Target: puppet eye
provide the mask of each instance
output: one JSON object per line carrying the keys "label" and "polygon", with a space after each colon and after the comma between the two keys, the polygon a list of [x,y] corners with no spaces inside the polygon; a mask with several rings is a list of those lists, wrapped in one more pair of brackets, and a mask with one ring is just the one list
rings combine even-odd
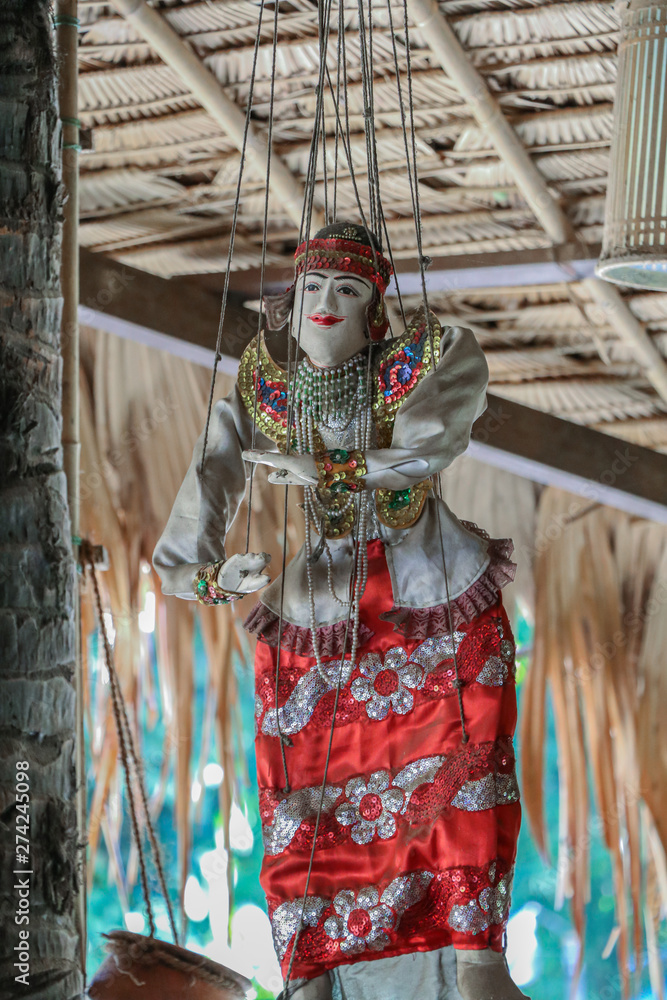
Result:
{"label": "puppet eye", "polygon": [[305,284],[305,292],[315,292],[317,291],[322,287],[316,282],[312,281]]}
{"label": "puppet eye", "polygon": [[351,296],[358,297],[358,293],[359,294],[355,288],[351,286],[343,284],[344,285],[338,285],[337,290],[340,293]]}

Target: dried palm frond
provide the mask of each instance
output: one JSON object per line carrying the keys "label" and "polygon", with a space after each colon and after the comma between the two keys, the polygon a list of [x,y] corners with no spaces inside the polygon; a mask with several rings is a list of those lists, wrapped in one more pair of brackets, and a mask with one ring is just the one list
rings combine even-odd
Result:
{"label": "dried palm frond", "polygon": [[568,377],[579,378],[586,376],[615,375],[628,375],[628,366],[617,365],[613,366],[606,365],[598,359],[583,360],[577,359],[551,348],[538,347],[526,350],[511,349],[500,351],[487,350],[485,354],[489,366],[491,383],[495,384],[502,382],[522,382],[548,378],[552,379]]}
{"label": "dried palm frond", "polygon": [[[152,210],[167,203],[175,209],[172,227],[162,213],[141,218],[141,232],[85,229],[86,244],[110,252],[133,241],[156,243],[155,249],[135,262],[164,274],[222,271],[225,262],[202,223],[197,229],[199,247],[172,249],[194,200],[216,202],[223,233],[233,205],[239,153],[170,67],[162,64],[137,33],[108,3],[86,3],[81,47],[80,115],[93,132],[93,148],[82,157],[82,179],[95,176],[86,208],[91,224],[119,211],[118,171],[131,170],[183,182],[182,199],[134,182],[125,204]],[[481,69],[524,143],[536,151],[535,165],[563,196],[590,196],[570,213],[582,239],[589,244],[599,240],[609,141],[619,19],[611,3],[477,3],[461,1],[441,4],[474,64]],[[412,226],[413,211],[402,139],[398,84],[405,105],[411,97],[420,175],[437,182],[423,192],[421,209],[426,217],[451,216],[449,222],[424,228],[424,252],[430,255],[517,251],[550,247],[550,240],[537,228],[517,186],[445,72],[436,66],[417,26],[410,26],[411,88],[408,84],[407,42],[402,3],[392,1],[393,29],[391,33],[386,0],[372,0],[375,131],[386,219]],[[281,8],[274,73],[271,17],[263,17],[255,70],[253,127],[266,135],[271,93],[273,97],[273,138],[277,151],[302,184],[306,179],[317,99],[315,89],[320,68],[318,6],[298,1]],[[220,0],[160,5],[164,20],[191,45],[231,99],[244,109],[248,99],[259,13],[258,5]],[[351,157],[360,181],[368,171],[364,130],[367,101],[362,87],[359,10],[356,0],[342,0],[346,45],[345,116],[349,119]],[[262,226],[264,199],[250,161],[245,168],[251,186],[244,191],[238,233],[249,249]],[[357,206],[345,155],[340,154],[338,209],[357,218]],[[338,19],[333,10],[326,61],[333,76],[338,67]],[[325,130],[331,141],[336,127],[336,102],[327,84],[324,95]],[[269,235],[282,231],[286,220],[280,199],[270,199]],[[314,206],[324,206],[322,165],[317,164]],[[243,265],[258,267],[262,249],[257,244]],[[483,190],[477,197],[455,196],[459,187]],[[396,247],[399,259],[414,255],[414,245]],[[498,188],[504,188],[503,212],[496,210]],[[330,183],[334,143],[327,150]]]}
{"label": "dried palm frond", "polygon": [[[587,181],[603,179],[606,183],[608,168],[608,151],[591,149],[572,152],[563,152],[535,155],[535,162],[543,176],[549,181],[564,183],[579,181],[583,186]],[[481,162],[471,161],[466,167],[463,183],[469,186],[485,186],[489,188],[501,187],[513,183],[514,177],[511,168],[501,160],[489,159]]]}
{"label": "dried palm frond", "polygon": [[219,217],[199,216],[185,212],[174,213],[173,209],[161,208],[155,208],[132,212],[126,212],[101,221],[81,222],[79,229],[79,241],[82,246],[116,253],[121,248],[162,241],[165,236],[174,240],[199,233],[205,235],[220,229],[221,221]]}
{"label": "dried palm frond", "polygon": [[[152,63],[140,69],[131,67],[114,70],[95,71],[82,74],[79,85],[80,113],[89,116],[85,119],[88,124],[100,124],[107,121],[128,119],[134,106],[137,111],[149,110],[152,103],[183,99],[189,97],[189,92],[174,70],[161,63]],[[95,143],[99,140],[96,132]]]}
{"label": "dried palm frond", "polygon": [[643,610],[645,617],[638,668],[641,685],[638,709],[639,736],[638,741],[639,768],[642,792],[652,816],[663,847],[667,851],[667,802],[665,798],[667,787],[667,750],[664,744],[665,725],[658,709],[664,704],[665,686],[664,654],[667,631],[667,550],[663,548],[660,560],[655,563],[651,592]]}
{"label": "dried palm frond", "polygon": [[[133,28],[106,3],[86,3],[81,55],[80,115],[93,132],[93,149],[82,158],[82,177],[97,175],[86,210],[92,223],[119,211],[118,171],[133,170],[183,181],[183,198],[134,185],[125,204],[152,210],[165,203],[176,208],[171,228],[165,215],[143,216],[140,233],[86,229],[86,244],[108,252],[137,239],[157,244],[144,265],[161,273],[220,272],[225,262],[201,224],[197,248],[174,250],[173,243],[181,238],[183,220],[176,217],[192,207],[193,197],[217,203],[223,231],[233,205],[238,152],[170,67],[162,64]],[[585,243],[600,239],[601,201],[605,188],[619,20],[610,3],[496,4],[459,2],[441,5],[474,63],[481,69],[524,143],[539,153],[534,160],[546,179],[559,185],[560,194],[593,196],[594,201],[578,204],[572,217]],[[452,215],[449,223],[424,229],[424,252],[433,255],[514,251],[547,248],[551,243],[534,223],[517,187],[445,72],[435,65],[417,26],[410,26],[412,114],[421,176],[438,182],[421,197],[424,216]],[[280,11],[274,73],[271,17],[263,17],[255,72],[253,125],[265,134],[273,88],[273,138],[277,151],[302,183],[306,177],[317,101],[315,90],[320,66],[318,13],[311,3],[294,2]],[[412,225],[413,211],[402,139],[398,85],[406,105],[408,96],[407,55],[402,3],[393,2],[393,37],[385,0],[373,0],[374,122],[386,219]],[[229,97],[244,108],[248,100],[259,12],[258,5],[214,1],[161,5],[160,13],[204,61]],[[343,0],[347,82],[345,97],[353,165],[361,181],[367,172],[364,118],[367,109],[361,77],[359,8],[355,1]],[[261,189],[247,188],[239,219],[239,237],[249,239],[261,229],[264,205]],[[340,210],[356,218],[357,208],[345,155],[339,156]],[[338,67],[338,20],[333,16],[326,60],[332,74]],[[327,85],[324,96],[326,133],[332,140],[336,125],[335,100]],[[270,199],[270,231],[279,232],[286,222],[280,199]],[[316,168],[315,207],[324,206],[322,166]],[[456,199],[455,188],[486,189],[477,197]],[[505,188],[504,211],[495,211],[497,188]],[[258,266],[261,250],[258,245],[243,266]],[[414,246],[396,247],[398,258],[414,255]],[[262,183],[249,162],[245,172],[251,183]],[[334,144],[329,142],[329,183]],[[488,220],[479,218],[479,209],[488,209]]]}
{"label": "dried palm frond", "polygon": [[[113,251],[116,259],[142,269],[165,276],[220,272],[226,270],[228,255],[228,238],[212,238],[201,240],[185,240],[171,244],[162,244],[156,247],[142,246]],[[234,246],[233,266],[236,271],[253,267],[256,261],[257,247],[245,239],[237,236]],[[267,251],[266,258],[267,265],[286,263],[282,256]],[[288,273],[293,269],[291,260],[290,267]]]}
{"label": "dried palm frond", "polygon": [[538,383],[500,384],[494,387],[498,393],[529,406],[558,414],[578,423],[591,424],[620,419],[648,417],[664,411],[665,405],[656,397],[652,397],[616,379],[600,380],[593,378],[585,380],[573,379],[542,381]]}
{"label": "dried palm frond", "polygon": [[[605,842],[611,856],[618,932],[617,945],[624,997],[629,996],[629,954],[641,965],[644,926],[649,944],[655,934],[656,864],[642,848],[642,840],[655,828],[659,839],[653,841],[661,865],[667,837],[667,801],[662,763],[667,760],[667,736],[658,723],[662,669],[665,616],[658,613],[667,599],[667,529],[603,507],[586,507],[586,500],[549,488],[542,495],[537,522],[535,571],[536,601],[534,658],[527,677],[521,722],[524,807],[544,854],[549,846],[543,808],[543,751],[546,691],[551,695],[555,715],[561,789],[558,888],[560,899],[570,897],[576,929],[583,936],[585,906],[588,896],[588,864],[590,837],[589,773]],[[651,879],[651,927],[645,925],[642,890],[648,872]],[[651,975],[654,980],[660,959],[653,953]]]}
{"label": "dried palm frond", "polygon": [[[516,130],[526,146],[531,147],[590,144],[609,145],[613,120],[611,105],[602,105],[593,110],[581,109],[536,112],[529,116],[523,116],[515,122]],[[479,154],[481,151],[492,152],[487,131],[472,125],[463,130],[456,144],[456,151]]]}
{"label": "dried palm frond", "polygon": [[573,89],[588,85],[615,84],[617,64],[614,56],[608,53],[592,53],[587,56],[583,55],[548,59],[540,59],[533,62],[528,61],[494,70],[494,76],[500,77],[504,80],[511,80],[515,86],[538,90]]}
{"label": "dried palm frond", "polygon": [[173,180],[137,170],[119,170],[85,174],[81,179],[79,187],[80,211],[82,216],[123,211],[138,204],[143,206],[176,202],[183,198],[184,192],[182,186]]}
{"label": "dried palm frond", "polygon": [[[203,111],[195,110],[167,116],[104,126],[96,130],[95,151],[91,159],[95,157],[99,159],[102,153],[123,152],[127,155],[131,150],[146,149],[157,146],[188,143],[192,144],[210,142],[210,148],[221,149],[234,149],[229,139],[224,143],[220,126]],[[128,86],[132,86],[135,81],[128,81]]]}
{"label": "dried palm frond", "polygon": [[571,40],[577,36],[584,40],[588,37],[615,31],[619,29],[619,20],[612,4],[605,2],[562,2],[530,6],[526,5],[508,12],[502,9],[482,12],[456,18],[457,33],[466,46],[472,49],[487,48],[493,44],[511,47],[520,45],[528,47],[532,39],[553,40]]}
{"label": "dried palm frond", "polygon": [[647,322],[662,324],[667,320],[667,293],[659,293],[651,294],[642,293],[633,295],[629,303],[632,311],[638,319]]}
{"label": "dried palm frond", "polygon": [[[209,663],[209,684],[215,696],[215,739],[225,776],[221,791],[222,821],[228,822],[234,790],[233,733],[235,685],[231,653],[237,643],[236,628],[256,599],[250,596],[234,608],[202,609],[194,603],[162,596],[157,578],[145,572],[191,458],[192,448],[205,423],[209,372],[150,348],[107,335],[84,330],[82,393],[82,531],[87,538],[108,548],[110,567],[100,576],[106,609],[112,614],[115,632],[114,660],[135,726],[140,717],[139,705],[154,701],[148,719],[165,725],[160,784],[154,791],[150,808],[159,813],[169,770],[174,769],[179,889],[182,896],[188,871],[191,841],[193,757],[201,753],[195,734],[202,730],[193,716],[193,632],[196,615],[201,622]],[[95,791],[90,812],[90,873],[102,831],[110,854],[110,869],[123,897],[136,878],[136,854],[123,862],[118,845],[123,814],[117,777],[118,750],[106,687],[93,692],[88,684],[86,710],[94,737],[92,742]],[[251,546],[272,553],[276,573],[281,567],[282,493],[265,484],[260,474],[254,491]],[[156,602],[156,635],[158,686],[154,698],[145,686],[147,651],[137,624],[145,585],[154,591]],[[228,538],[227,552],[245,550],[245,507]],[[96,625],[88,594],[82,608],[84,636],[91,635]],[[229,378],[218,376],[218,396],[232,387]],[[299,539],[299,524],[289,526],[288,538],[295,544]]]}

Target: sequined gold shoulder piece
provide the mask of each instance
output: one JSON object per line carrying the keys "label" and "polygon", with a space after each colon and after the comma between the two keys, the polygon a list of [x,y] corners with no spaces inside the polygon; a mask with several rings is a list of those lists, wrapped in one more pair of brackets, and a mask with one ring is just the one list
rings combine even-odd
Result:
{"label": "sequined gold shoulder piece", "polygon": [[376,362],[376,391],[374,408],[380,447],[389,446],[395,415],[405,398],[439,361],[440,351],[441,327],[437,317],[429,310],[427,323],[425,309],[421,306],[413,316],[404,334],[388,343],[382,350]]}
{"label": "sequined gold shoulder piece", "polygon": [[286,451],[288,400],[287,373],[272,359],[266,348],[263,337],[260,339],[258,360],[257,336],[244,349],[240,360],[237,381],[241,396],[250,416],[254,416],[257,428],[277,444],[282,451]]}

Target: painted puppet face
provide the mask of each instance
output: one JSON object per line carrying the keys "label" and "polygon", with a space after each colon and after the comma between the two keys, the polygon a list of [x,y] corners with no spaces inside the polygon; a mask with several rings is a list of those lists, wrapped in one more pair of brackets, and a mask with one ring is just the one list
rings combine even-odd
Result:
{"label": "painted puppet face", "polygon": [[313,364],[322,367],[331,367],[341,364],[362,350],[368,343],[366,311],[372,299],[374,288],[373,283],[365,278],[342,271],[326,269],[310,271],[299,277],[296,283],[291,325],[292,336],[299,339],[300,345]]}

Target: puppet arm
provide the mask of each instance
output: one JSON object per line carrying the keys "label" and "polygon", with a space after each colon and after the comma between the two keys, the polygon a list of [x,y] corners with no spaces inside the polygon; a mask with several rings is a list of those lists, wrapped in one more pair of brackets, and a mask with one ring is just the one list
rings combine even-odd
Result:
{"label": "puppet arm", "polygon": [[[206,452],[206,466],[203,476],[201,472],[203,434],[197,442],[189,469],[178,493],[166,526],[154,552],[153,561],[165,594],[193,600],[198,597],[194,589],[204,576],[211,586],[234,596],[238,596],[261,589],[270,579],[261,572],[269,562],[269,556],[264,553],[250,553],[228,557],[225,550],[225,537],[237,514],[245,493],[247,472],[242,453],[252,443],[252,422],[236,387],[228,397],[216,403],[212,413]],[[272,448],[272,442],[257,431],[256,440],[260,447]]]}

